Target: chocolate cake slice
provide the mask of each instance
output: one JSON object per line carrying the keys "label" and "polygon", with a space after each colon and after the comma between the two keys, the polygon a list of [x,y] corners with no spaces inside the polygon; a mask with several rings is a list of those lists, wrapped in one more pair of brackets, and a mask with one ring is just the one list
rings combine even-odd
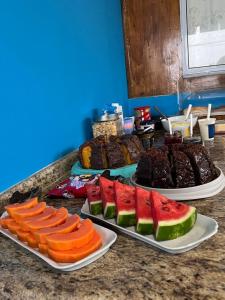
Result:
{"label": "chocolate cake slice", "polygon": [[152,180],[152,164],[151,157],[150,155],[146,153],[142,153],[137,168],[136,173],[137,183],[146,186],[151,186]]}
{"label": "chocolate cake slice", "polygon": [[126,164],[122,149],[121,148],[120,144],[116,142],[108,142],[106,146],[106,151],[107,155],[108,163],[109,168],[117,168],[122,167]]}
{"label": "chocolate cake slice", "polygon": [[216,179],[219,175],[219,171],[218,170],[215,166],[212,160],[211,160],[207,151],[206,148],[200,145],[194,145],[198,147],[195,148],[199,148],[201,147],[207,161],[208,161],[210,168],[210,169],[212,173],[212,180]]}
{"label": "chocolate cake slice", "polygon": [[186,154],[180,151],[173,151],[172,154],[172,158],[173,170],[172,174],[175,184],[177,188],[181,188],[192,187],[196,185],[195,178],[195,176],[190,160]]}
{"label": "chocolate cake slice", "polygon": [[171,171],[170,161],[169,161],[167,148],[162,149],[151,148],[148,152],[148,154],[151,158],[152,165],[152,169],[150,170],[152,174],[152,179],[151,186],[157,188],[170,188],[174,187],[174,183],[172,178]]}
{"label": "chocolate cake slice", "polygon": [[169,160],[166,154],[161,151],[158,151],[158,155],[156,156],[152,156],[152,181],[151,186],[155,188],[173,188],[174,186],[174,181],[173,183],[171,168]]}
{"label": "chocolate cake slice", "polygon": [[106,169],[108,165],[107,166],[107,161],[105,145],[102,143],[95,143],[93,142],[91,146],[91,154],[90,161],[92,170],[93,169],[98,169],[96,170],[102,169]]}
{"label": "chocolate cake slice", "polygon": [[122,147],[124,153],[125,159],[126,157],[127,164],[131,164],[136,163],[139,159],[142,151],[144,151],[143,147],[137,136],[133,135],[125,135],[120,137],[120,141],[119,141]]}
{"label": "chocolate cake slice", "polygon": [[196,182],[197,185],[204,184],[209,182],[215,179],[215,174],[211,164],[208,159],[207,153],[205,148],[203,146],[199,145],[190,145],[192,146],[186,148],[183,150],[185,154],[189,157],[191,163],[195,174]]}

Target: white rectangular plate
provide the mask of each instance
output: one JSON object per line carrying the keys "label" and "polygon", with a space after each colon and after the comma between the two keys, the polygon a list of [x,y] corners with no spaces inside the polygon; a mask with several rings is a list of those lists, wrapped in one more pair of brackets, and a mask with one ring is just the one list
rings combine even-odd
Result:
{"label": "white rectangular plate", "polygon": [[82,214],[91,218],[96,221],[100,221],[111,226],[116,229],[134,238],[138,239],[147,243],[153,246],[172,254],[176,254],[188,251],[198,246],[202,242],[206,240],[218,232],[218,225],[216,221],[209,217],[197,213],[197,220],[192,230],[183,236],[177,239],[159,242],[155,240],[153,235],[142,235],[135,232],[135,226],[124,228],[116,224],[114,219],[106,220],[104,219],[103,215],[99,215],[95,216],[90,214],[89,207],[87,199],[81,210]]}
{"label": "white rectangular plate", "polygon": [[[116,233],[111,230],[108,229],[96,224],[94,224],[94,226],[98,233],[101,235],[102,239],[102,247],[93,253],[81,260],[77,262],[73,263],[58,263],[51,259],[49,257],[30,247],[25,243],[24,243],[17,239],[17,236],[13,234],[6,229],[4,229],[0,227],[0,232],[24,248],[28,250],[42,259],[48,264],[55,269],[62,271],[73,271],[81,268],[93,262],[105,254],[109,249],[111,245],[115,242],[117,237]],[[6,214],[8,213],[2,213],[4,214],[0,217],[2,218],[8,215]]]}

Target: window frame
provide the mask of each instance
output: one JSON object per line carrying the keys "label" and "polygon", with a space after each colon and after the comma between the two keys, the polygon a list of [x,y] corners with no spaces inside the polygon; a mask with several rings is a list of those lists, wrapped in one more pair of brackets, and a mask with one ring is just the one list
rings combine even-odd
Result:
{"label": "window frame", "polygon": [[188,59],[189,61],[188,48],[188,42],[187,11],[187,1],[189,0],[179,0],[180,4],[180,20],[181,34],[182,54],[182,58],[183,76],[184,78],[197,77],[210,75],[225,74],[225,65],[210,66],[200,67],[191,68],[190,69]]}

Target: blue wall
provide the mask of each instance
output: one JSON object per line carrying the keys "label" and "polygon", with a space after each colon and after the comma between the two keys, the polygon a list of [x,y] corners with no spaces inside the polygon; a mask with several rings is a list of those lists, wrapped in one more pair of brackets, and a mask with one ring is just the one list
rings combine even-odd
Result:
{"label": "blue wall", "polygon": [[[159,114],[154,108],[155,105],[159,107],[160,110],[168,116],[172,116],[179,113],[179,107],[176,94],[172,94],[170,95],[157,96],[138,98],[133,98],[128,100],[127,111],[126,111],[128,115],[133,115],[135,107],[148,105],[151,107],[151,111],[153,116],[158,116]],[[214,90],[204,91],[200,91],[192,94],[184,93],[180,95],[180,96],[183,101],[181,101],[181,106],[180,110],[187,108],[190,103],[193,106],[207,106],[209,102],[212,104],[213,108],[217,108],[225,105],[225,89],[216,89]]]}
{"label": "blue wall", "polygon": [[128,100],[128,103],[127,114],[132,115],[134,114],[134,108],[140,106],[144,106],[149,105],[151,108],[151,112],[153,116],[157,116],[159,115],[157,111],[155,111],[153,107],[156,105],[164,113],[169,116],[176,115],[174,114],[178,113],[179,109],[177,102],[177,95],[175,94],[170,94],[172,95],[156,96],[140,98],[133,98]]}
{"label": "blue wall", "polygon": [[23,179],[52,162],[67,152],[75,148],[89,136],[90,128],[90,119],[94,116],[96,108],[101,108],[105,104],[116,100],[124,104],[127,97],[126,79],[120,3],[118,0],[8,0],[0,2],[0,100],[1,105],[0,114],[0,138],[1,142],[0,151],[0,191]]}

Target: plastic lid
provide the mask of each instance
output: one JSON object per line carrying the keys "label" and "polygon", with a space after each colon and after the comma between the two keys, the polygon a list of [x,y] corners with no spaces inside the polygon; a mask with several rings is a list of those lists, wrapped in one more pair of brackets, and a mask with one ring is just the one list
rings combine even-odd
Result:
{"label": "plastic lid", "polygon": [[101,122],[108,121],[113,121],[118,119],[118,114],[105,114],[101,116],[99,116],[101,117],[97,120]]}

